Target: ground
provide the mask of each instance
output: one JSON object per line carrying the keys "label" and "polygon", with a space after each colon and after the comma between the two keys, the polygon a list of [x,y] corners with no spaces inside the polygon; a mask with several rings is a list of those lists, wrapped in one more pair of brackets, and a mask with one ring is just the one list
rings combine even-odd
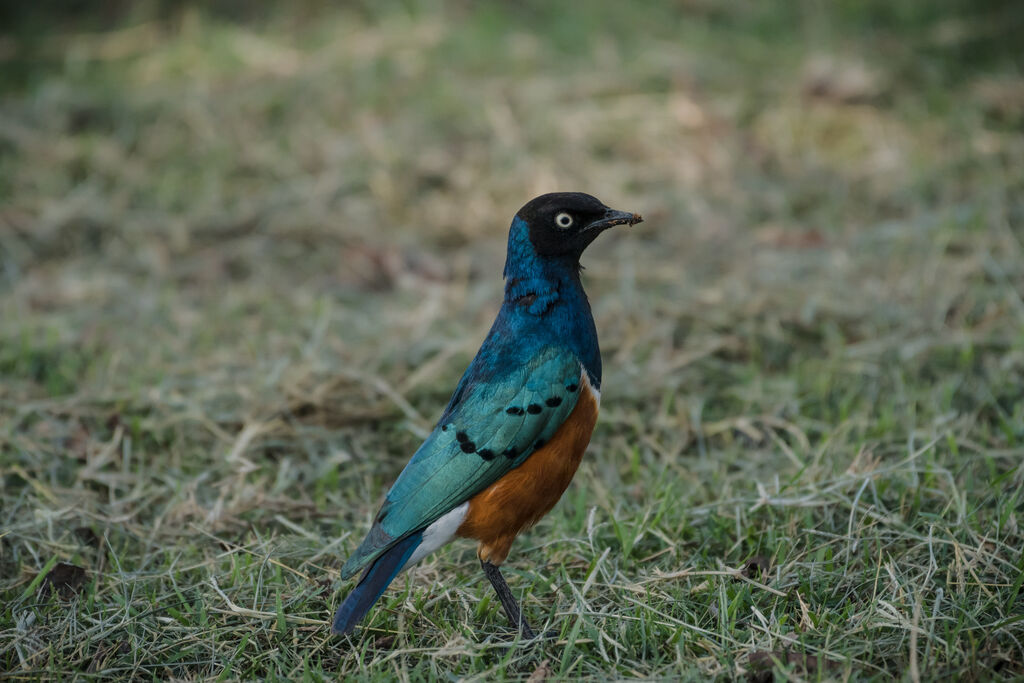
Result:
{"label": "ground", "polygon": [[[0,668],[17,678],[295,679],[609,679],[1007,679],[1024,676],[1024,493],[1024,84],[1019,40],[1024,14],[1013,2],[735,2],[611,3],[355,3],[338,8],[312,0],[269,11],[226,2],[216,12],[173,3],[112,3],[108,11],[51,11],[47,1],[2,11],[0,95]],[[647,221],[602,237],[583,260],[605,365],[601,418],[582,468],[555,511],[514,545],[506,573],[529,618],[558,637],[529,648],[515,642],[469,543],[456,543],[400,578],[350,642],[330,637],[327,620],[346,589],[338,569],[366,531],[385,491],[438,415],[498,309],[506,227],[525,200],[548,190],[584,190]]]}

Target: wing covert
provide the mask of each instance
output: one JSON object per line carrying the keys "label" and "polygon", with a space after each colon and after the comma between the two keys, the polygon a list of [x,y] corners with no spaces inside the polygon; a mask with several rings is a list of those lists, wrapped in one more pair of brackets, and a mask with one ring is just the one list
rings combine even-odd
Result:
{"label": "wing covert", "polygon": [[457,388],[458,401],[450,404],[438,425],[414,455],[391,488],[370,532],[342,569],[343,577],[350,576],[404,536],[425,527],[456,506],[464,502],[521,463],[553,436],[575,407],[581,382],[582,366],[577,356],[565,348],[547,347],[506,374],[474,382],[469,372]]}

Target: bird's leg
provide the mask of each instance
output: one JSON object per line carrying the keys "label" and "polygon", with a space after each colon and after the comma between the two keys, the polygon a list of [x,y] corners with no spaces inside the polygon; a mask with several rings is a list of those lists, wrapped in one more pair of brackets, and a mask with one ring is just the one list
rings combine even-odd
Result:
{"label": "bird's leg", "polygon": [[496,592],[512,625],[520,630],[523,639],[532,639],[536,636],[528,623],[522,615],[519,606],[498,567],[490,562],[482,560],[481,565],[486,575]]}

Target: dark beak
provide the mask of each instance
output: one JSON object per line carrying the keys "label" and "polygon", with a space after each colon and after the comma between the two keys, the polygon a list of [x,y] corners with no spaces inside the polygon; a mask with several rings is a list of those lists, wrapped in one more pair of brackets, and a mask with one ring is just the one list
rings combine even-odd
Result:
{"label": "dark beak", "polygon": [[586,226],[586,231],[596,230],[601,231],[617,225],[634,225],[643,221],[642,217],[638,214],[608,209],[602,218],[595,221]]}

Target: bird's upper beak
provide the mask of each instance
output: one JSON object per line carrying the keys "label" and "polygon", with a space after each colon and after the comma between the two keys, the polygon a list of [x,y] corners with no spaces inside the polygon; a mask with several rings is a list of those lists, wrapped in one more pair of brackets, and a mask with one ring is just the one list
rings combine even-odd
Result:
{"label": "bird's upper beak", "polygon": [[603,230],[614,226],[627,224],[631,226],[642,222],[642,216],[638,214],[614,210],[612,209],[607,209],[603,217],[587,225],[586,230]]}

